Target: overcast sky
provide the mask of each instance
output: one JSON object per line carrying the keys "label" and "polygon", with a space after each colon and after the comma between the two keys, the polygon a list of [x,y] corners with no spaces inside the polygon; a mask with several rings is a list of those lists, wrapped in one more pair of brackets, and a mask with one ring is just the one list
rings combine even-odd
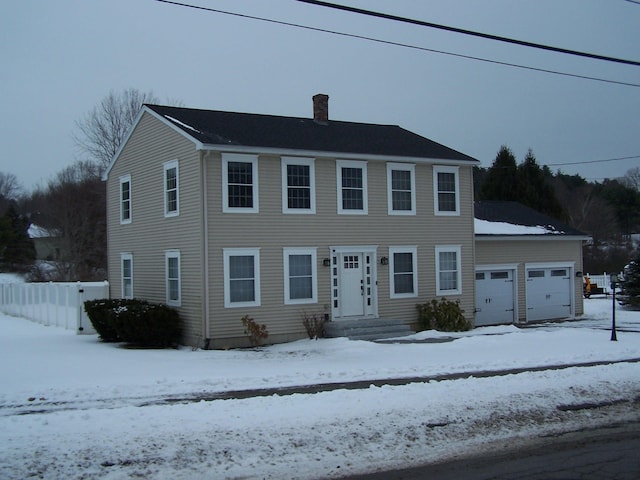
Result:
{"label": "overcast sky", "polygon": [[[4,0],[0,2],[0,119],[1,171],[13,173],[29,191],[80,157],[72,139],[75,123],[112,90],[119,91],[131,87],[152,92],[163,101],[177,99],[186,107],[304,117],[312,116],[312,96],[317,93],[329,94],[329,119],[384,124],[395,124],[479,159],[489,167],[501,145],[507,144],[520,162],[530,147],[540,164],[561,164],[640,156],[640,88],[555,75],[308,30],[146,0]],[[340,3],[427,21],[581,51],[640,61],[640,4],[625,0],[379,0],[334,0]],[[359,35],[492,60],[636,84],[640,84],[640,67],[573,57],[318,7],[289,0],[183,0],[184,3]],[[550,168],[594,180],[622,176],[630,168],[640,165],[640,158]]]}

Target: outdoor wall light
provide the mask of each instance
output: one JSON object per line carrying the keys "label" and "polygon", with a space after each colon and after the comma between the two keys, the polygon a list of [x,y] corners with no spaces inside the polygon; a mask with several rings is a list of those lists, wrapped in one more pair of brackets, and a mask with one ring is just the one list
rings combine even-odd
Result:
{"label": "outdoor wall light", "polygon": [[388,265],[389,261],[388,257],[381,257],[380,261],[381,265]]}
{"label": "outdoor wall light", "polygon": [[328,258],[324,258],[322,261],[322,265],[326,267],[329,267],[331,263],[330,259]]}
{"label": "outdoor wall light", "polygon": [[583,272],[581,271],[577,271],[575,275],[577,278],[581,278],[583,276]]}

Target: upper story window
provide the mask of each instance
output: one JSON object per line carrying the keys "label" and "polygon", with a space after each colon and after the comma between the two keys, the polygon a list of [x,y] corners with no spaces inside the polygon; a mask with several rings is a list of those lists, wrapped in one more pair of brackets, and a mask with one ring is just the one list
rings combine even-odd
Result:
{"label": "upper story window", "polygon": [[317,303],[317,271],[316,248],[283,248],[284,272],[284,278],[285,304]]}
{"label": "upper story window", "polygon": [[315,175],[314,160],[309,158],[282,157],[282,193],[283,213],[315,213]]}
{"label": "upper story window", "polygon": [[133,258],[132,254],[128,253],[121,253],[121,294],[122,298],[129,299],[133,299]]}
{"label": "upper story window", "polygon": [[391,215],[416,215],[415,165],[411,164],[387,163],[387,185],[388,213]]}
{"label": "upper story window", "polygon": [[402,298],[415,297],[418,295],[417,274],[417,247],[389,247],[390,269],[390,298]]}
{"label": "upper story window", "polygon": [[131,175],[126,175],[121,177],[120,178],[120,224],[126,224],[131,223],[132,219],[131,198]]}
{"label": "upper story window", "polygon": [[223,153],[222,157],[223,201],[223,211],[228,213],[232,212],[241,213],[258,213],[258,156],[242,154],[229,154]]}
{"label": "upper story window", "polygon": [[234,248],[223,250],[224,262],[224,301],[225,307],[237,307],[260,306],[260,260],[258,248]]}
{"label": "upper story window", "polygon": [[462,294],[461,279],[461,247],[448,245],[446,246],[436,246],[435,252],[436,254],[436,294],[441,295]]}
{"label": "upper story window", "polygon": [[173,306],[181,306],[181,286],[180,263],[180,252],[176,250],[165,251],[165,268],[166,290],[166,304]]}
{"label": "upper story window", "polygon": [[435,215],[460,215],[459,187],[459,168],[448,166],[433,166],[434,192],[434,201]]}
{"label": "upper story window", "polygon": [[174,160],[169,162],[164,163],[164,213],[165,217],[176,216],[179,214],[179,178],[178,161]]}
{"label": "upper story window", "polygon": [[339,214],[367,214],[368,210],[367,177],[367,163],[362,161],[350,161],[340,160],[336,162],[337,172],[337,188],[338,196],[337,201]]}

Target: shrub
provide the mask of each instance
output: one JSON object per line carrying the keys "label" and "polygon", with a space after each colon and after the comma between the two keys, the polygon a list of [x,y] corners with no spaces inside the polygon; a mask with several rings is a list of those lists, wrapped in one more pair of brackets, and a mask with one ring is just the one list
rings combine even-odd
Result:
{"label": "shrub", "polygon": [[115,320],[116,312],[130,300],[122,299],[100,299],[96,300],[84,301],[84,308],[94,328],[97,332],[101,340],[105,342],[117,342],[122,341],[116,329]]}
{"label": "shrub", "polygon": [[181,322],[177,311],[163,304],[151,304],[147,301],[134,299],[107,299],[103,300],[94,300],[85,302],[85,309],[94,327],[103,341],[110,342],[124,342],[143,347],[167,347],[177,344],[181,335]]}
{"label": "shrub", "polygon": [[143,347],[162,348],[176,345],[179,341],[181,334],[181,328],[179,316],[176,310],[163,304],[149,304],[145,302],[131,304],[121,308],[115,319],[116,329],[123,341],[134,345]]}
{"label": "shrub", "polygon": [[251,345],[255,347],[260,345],[262,342],[262,340],[268,338],[268,332],[265,324],[260,325],[254,321],[255,320],[248,315],[246,315],[241,319],[244,329],[244,334],[248,336]]}
{"label": "shrub", "polygon": [[310,315],[303,313],[303,324],[310,339],[316,339],[324,337],[324,321],[323,316],[314,314]]}
{"label": "shrub", "polygon": [[624,268],[624,276],[621,282],[620,281],[621,294],[618,298],[619,303],[622,305],[626,305],[634,309],[640,308],[640,254]]}
{"label": "shrub", "polygon": [[439,300],[434,299],[424,304],[418,304],[417,308],[419,312],[419,322],[424,330],[433,329],[440,331],[454,332],[455,331],[466,331],[471,329],[471,324],[464,316],[464,310],[460,309],[459,300],[453,302],[443,298]]}

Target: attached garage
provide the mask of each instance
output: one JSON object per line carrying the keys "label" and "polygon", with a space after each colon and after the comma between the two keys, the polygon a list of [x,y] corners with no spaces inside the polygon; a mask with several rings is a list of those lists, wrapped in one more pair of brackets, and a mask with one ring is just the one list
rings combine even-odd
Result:
{"label": "attached garage", "polygon": [[510,324],[516,322],[516,291],[515,286],[516,266],[486,266],[482,268],[476,268],[476,296],[475,325],[480,326],[504,324]]}
{"label": "attached garage", "polygon": [[526,321],[535,321],[573,317],[573,300],[572,296],[573,286],[573,266],[558,265],[549,267],[526,265]]}
{"label": "attached garage", "polygon": [[475,326],[532,322],[575,317],[583,314],[582,279],[582,245],[588,236],[554,219],[516,202],[483,201],[475,203],[475,251],[476,291]]}

